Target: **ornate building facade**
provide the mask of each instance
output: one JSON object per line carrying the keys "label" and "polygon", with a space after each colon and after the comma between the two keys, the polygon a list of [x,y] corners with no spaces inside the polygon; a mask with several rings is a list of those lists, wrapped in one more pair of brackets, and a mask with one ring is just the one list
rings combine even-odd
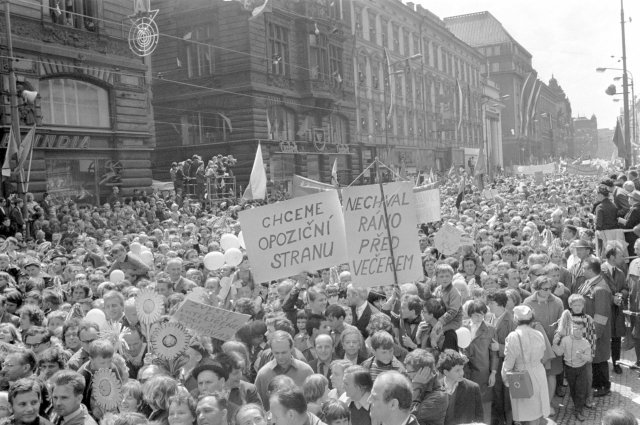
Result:
{"label": "ornate building facade", "polygon": [[[13,176],[10,181],[21,189],[29,174],[28,190],[37,194],[47,192],[56,198],[88,203],[102,203],[117,185],[126,195],[134,188],[148,188],[151,184],[151,153],[154,143],[147,65],[130,51],[127,38],[130,22],[127,16],[133,15],[133,3],[114,0],[77,0],[73,2],[61,2],[58,7],[48,1],[40,2],[11,1],[9,5],[13,46],[13,59],[7,48],[7,31],[4,18],[0,22],[1,49],[0,88],[0,130],[3,150],[8,146],[12,110],[9,71],[11,65],[16,72],[21,138],[36,124],[33,154],[22,176]],[[33,102],[21,96],[24,90],[39,93]]]}
{"label": "ornate building facade", "polygon": [[368,156],[364,161],[370,161],[374,155],[400,172],[410,174],[415,171],[444,170],[454,164],[463,165],[465,148],[478,149],[482,141],[482,90],[480,78],[481,54],[451,34],[439,18],[419,5],[385,0],[352,0],[350,4],[351,20],[351,32],[354,36],[355,50],[354,76],[356,111],[356,138]]}
{"label": "ornate building facade", "polygon": [[166,179],[171,162],[183,160],[197,153],[205,160],[216,154],[231,154],[239,160],[234,173],[240,185],[247,184],[257,146],[260,142],[269,181],[285,190],[290,188],[294,174],[329,183],[333,163],[337,158],[340,184],[349,184],[365,168],[363,150],[354,136],[355,121],[353,67],[354,45],[349,32],[350,10],[342,1],[309,1],[277,0],[253,2],[196,0],[158,0],[158,24],[162,31],[172,35],[161,40],[153,59],[153,72],[161,77],[154,83],[154,107],[158,148],[155,153],[154,173]]}

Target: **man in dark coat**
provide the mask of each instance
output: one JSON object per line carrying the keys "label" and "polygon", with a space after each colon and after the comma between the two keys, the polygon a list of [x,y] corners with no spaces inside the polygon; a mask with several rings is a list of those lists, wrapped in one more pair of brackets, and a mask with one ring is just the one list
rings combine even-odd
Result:
{"label": "man in dark coat", "polygon": [[618,211],[616,207],[609,197],[610,193],[609,189],[603,185],[598,190],[597,197],[596,197],[598,204],[595,209],[596,221],[596,230],[609,230],[618,228],[618,224],[617,219],[618,215]]}
{"label": "man in dark coat", "polygon": [[[629,201],[631,206],[628,213],[626,214],[624,218],[618,218],[618,221],[623,229],[633,229],[636,225],[640,224],[640,191],[636,190],[629,195]],[[628,245],[629,256],[633,256],[635,255],[633,247],[638,237],[634,232],[625,232],[625,239]]]}
{"label": "man in dark coat", "polygon": [[601,275],[601,265],[599,259],[591,258],[583,262],[585,281],[577,291],[585,298],[585,313],[593,318],[596,332],[595,352],[592,363],[594,396],[601,397],[609,394],[611,383],[609,377],[608,360],[611,354],[611,306],[613,302],[611,291]]}
{"label": "man in dark coat", "polygon": [[606,262],[602,266],[602,276],[607,284],[613,296],[613,302],[611,308],[611,357],[615,374],[622,374],[622,368],[616,363],[620,360],[621,350],[621,339],[625,334],[625,318],[623,312],[623,306],[628,298],[629,292],[625,276],[625,272],[620,268],[625,262],[625,256],[623,252],[619,247],[613,246],[605,251]]}

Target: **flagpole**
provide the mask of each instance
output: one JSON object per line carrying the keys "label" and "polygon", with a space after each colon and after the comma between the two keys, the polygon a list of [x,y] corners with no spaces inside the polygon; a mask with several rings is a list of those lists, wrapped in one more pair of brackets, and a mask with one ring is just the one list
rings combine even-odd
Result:
{"label": "flagpole", "polygon": [[33,144],[32,142],[31,146],[29,158],[29,162],[27,174],[26,188],[25,193],[28,192],[29,188],[30,178],[32,162],[33,152]]}
{"label": "flagpole", "polygon": [[[21,141],[20,123],[18,109],[17,96],[16,77],[13,64],[13,50],[11,26],[10,11],[10,0],[4,0],[5,26],[5,33],[7,40],[7,47],[9,58],[8,62],[9,80],[10,103],[11,117],[11,125],[15,139],[17,142],[18,148]],[[0,185],[3,185],[4,177],[0,176],[3,180],[0,180]],[[7,155],[11,150],[7,149]],[[8,143],[12,143],[10,139]],[[4,192],[3,195],[7,195]],[[2,187],[2,192],[4,187]]]}

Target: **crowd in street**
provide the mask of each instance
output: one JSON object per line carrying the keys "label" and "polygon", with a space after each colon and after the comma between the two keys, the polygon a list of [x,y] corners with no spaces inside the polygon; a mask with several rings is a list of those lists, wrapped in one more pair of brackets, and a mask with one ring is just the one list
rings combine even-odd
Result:
{"label": "crowd in street", "polygon": [[[640,180],[636,170],[596,178],[561,174],[547,175],[545,183],[535,183],[532,176],[499,176],[483,191],[460,182],[462,175],[451,173],[441,182],[442,221],[422,224],[415,234],[422,252],[423,280],[370,288],[355,286],[347,263],[270,282],[256,282],[246,253],[237,267],[205,268],[203,256],[221,249],[221,235],[240,233],[239,211],[259,205],[253,202],[223,202],[204,207],[197,193],[194,200],[183,192],[184,166],[175,165],[175,192],[137,191],[126,197],[115,191],[101,207],[54,201],[46,195],[37,203],[33,196],[0,200],[0,353],[0,424],[129,425],[430,425],[482,423],[492,425],[552,423],[557,410],[570,408],[577,421],[584,421],[590,410],[611,393],[610,374],[634,373],[619,363],[622,350],[634,349],[640,369],[640,320],[625,311],[640,312]],[[203,303],[251,316],[229,341],[191,332],[174,362],[157,350],[156,331],[175,321],[176,310],[197,293]],[[455,255],[444,255],[435,247],[434,235],[446,222],[472,238],[475,244],[461,246]],[[612,409],[601,419],[604,425],[636,425],[636,418],[622,409]],[[138,305],[136,298],[151,291],[162,301],[154,315]],[[195,178],[209,167],[197,158],[188,161]],[[570,406],[558,406],[566,392],[570,394]]]}

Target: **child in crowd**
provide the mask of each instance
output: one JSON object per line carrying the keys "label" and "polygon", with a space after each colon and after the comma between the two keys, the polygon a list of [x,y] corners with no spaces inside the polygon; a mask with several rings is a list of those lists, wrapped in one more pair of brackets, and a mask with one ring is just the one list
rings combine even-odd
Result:
{"label": "child in crowd", "polygon": [[328,395],[329,391],[327,378],[321,374],[314,374],[307,377],[302,385],[302,389],[305,399],[307,402],[307,410],[317,416],[319,416],[321,412],[321,408],[323,403],[328,400]]}
{"label": "child in crowd", "polygon": [[454,275],[453,269],[450,265],[444,264],[439,264],[436,268],[436,279],[438,286],[435,291],[434,296],[441,298],[447,310],[445,314],[439,318],[437,323],[434,328],[435,333],[443,332],[445,338],[443,346],[443,349],[452,349],[457,350],[457,336],[455,332],[461,325],[463,316],[462,307],[463,302],[459,292],[452,284],[453,275]]}
{"label": "child in crowd", "polygon": [[350,425],[350,411],[348,406],[344,402],[337,400],[329,400],[323,404],[320,418],[328,425]]}
{"label": "child in crowd", "polygon": [[420,348],[434,348],[440,351],[444,343],[444,334],[441,332],[434,332],[434,329],[439,320],[446,312],[446,307],[440,298],[430,298],[423,303],[422,318],[423,319],[416,334],[416,339],[418,340]]}
{"label": "child in crowd", "polygon": [[387,331],[377,331],[371,338],[371,346],[375,355],[361,363],[363,367],[369,370],[373,382],[383,371],[395,370],[401,373],[405,373],[404,365],[394,356],[394,339]]}
{"label": "child in crowd", "polygon": [[553,350],[559,356],[564,356],[565,369],[564,370],[569,386],[570,392],[574,405],[574,414],[577,420],[581,422],[585,420],[583,410],[586,404],[587,397],[589,392],[588,375],[586,370],[592,360],[592,346],[584,336],[585,328],[585,323],[581,321],[572,322],[572,334],[562,337],[560,341],[554,340]]}

